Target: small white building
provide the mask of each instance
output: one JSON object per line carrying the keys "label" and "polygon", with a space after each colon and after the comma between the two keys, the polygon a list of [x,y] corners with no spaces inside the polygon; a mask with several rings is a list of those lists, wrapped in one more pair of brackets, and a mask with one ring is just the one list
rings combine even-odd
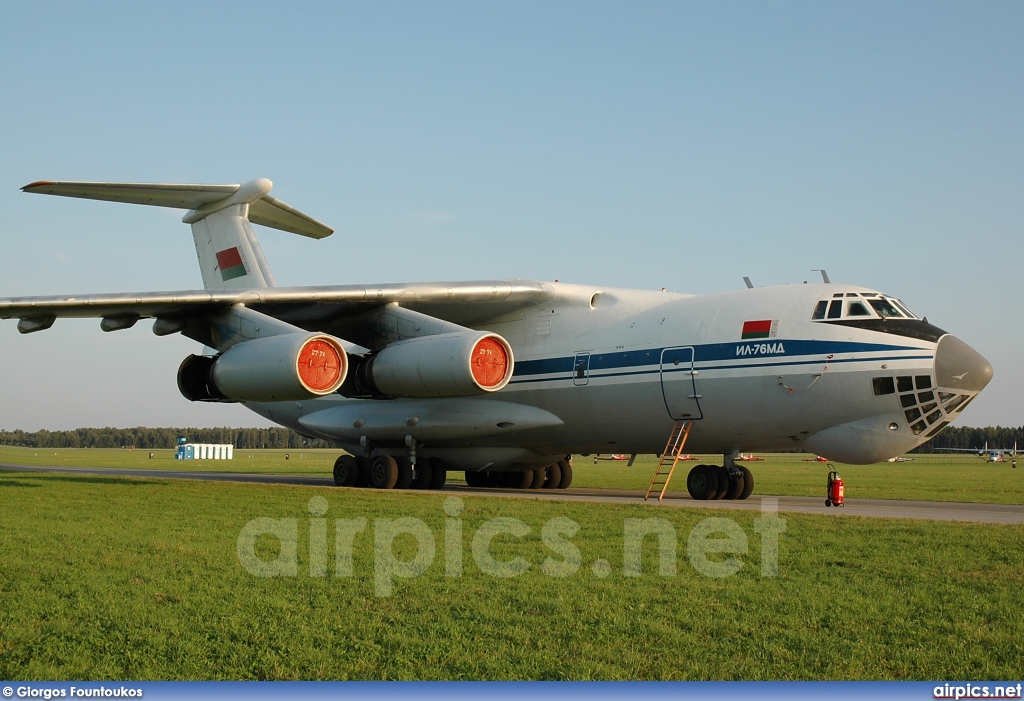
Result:
{"label": "small white building", "polygon": [[232,444],[209,444],[185,443],[179,444],[175,459],[182,460],[203,460],[207,459],[216,460],[232,460],[234,447]]}

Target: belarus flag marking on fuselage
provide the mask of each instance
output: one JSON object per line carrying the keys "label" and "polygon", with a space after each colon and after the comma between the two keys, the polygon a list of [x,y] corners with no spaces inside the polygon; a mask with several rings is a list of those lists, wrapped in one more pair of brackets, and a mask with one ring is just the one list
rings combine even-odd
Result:
{"label": "belarus flag marking on fuselage", "polygon": [[222,279],[226,281],[247,275],[247,271],[239,250],[236,246],[216,253],[216,257],[221,271]]}
{"label": "belarus flag marking on fuselage", "polygon": [[742,328],[741,340],[752,339],[769,338],[772,325],[772,320],[760,320],[756,321],[745,321]]}

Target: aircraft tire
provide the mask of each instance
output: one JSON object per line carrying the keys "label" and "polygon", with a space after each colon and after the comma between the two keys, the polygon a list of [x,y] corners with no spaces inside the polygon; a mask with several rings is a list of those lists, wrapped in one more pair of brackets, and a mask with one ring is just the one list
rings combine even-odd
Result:
{"label": "aircraft tire", "polygon": [[527,470],[510,473],[514,476],[509,479],[513,488],[522,489],[528,489],[531,487],[533,480],[533,470]]}
{"label": "aircraft tire", "polygon": [[374,488],[381,489],[390,489],[394,488],[398,480],[399,474],[399,468],[395,458],[387,455],[380,455],[373,459],[370,472],[371,484]]}
{"label": "aircraft tire", "polygon": [[486,478],[485,486],[491,488],[495,488],[502,485],[501,473],[494,471],[489,471],[484,473]]}
{"label": "aircraft tire", "polygon": [[555,489],[559,487],[561,480],[561,466],[557,463],[553,463],[547,466],[546,471],[547,477],[543,485],[543,489]]}
{"label": "aircraft tire", "polygon": [[340,487],[350,487],[355,486],[359,476],[359,466],[355,458],[350,455],[343,455],[338,457],[334,465],[333,472],[335,484]]}
{"label": "aircraft tire", "polygon": [[546,468],[541,468],[533,470],[533,479],[529,489],[538,489],[542,488],[547,478],[546,472]]}
{"label": "aircraft tire", "polygon": [[741,500],[745,500],[752,494],[754,487],[754,477],[748,468],[741,465],[739,469],[743,472],[744,487],[738,498]]}
{"label": "aircraft tire", "polygon": [[429,460],[419,459],[416,464],[411,486],[414,489],[429,489],[433,478],[433,467]]}
{"label": "aircraft tire", "polygon": [[429,489],[436,490],[443,489],[446,483],[447,477],[447,471],[443,462],[436,458],[428,458],[431,469],[431,478],[429,484]]}
{"label": "aircraft tire", "polygon": [[358,468],[358,474],[355,486],[359,488],[367,488],[371,487],[371,467],[372,461],[364,456],[355,456]]}
{"label": "aircraft tire", "polygon": [[717,477],[718,487],[716,493],[711,498],[715,500],[721,500],[728,494],[730,486],[729,475],[723,466],[710,466],[716,473]]}
{"label": "aircraft tire", "polygon": [[558,487],[560,489],[567,489],[571,484],[573,477],[573,473],[571,463],[567,460],[564,459],[557,462],[561,470],[561,475]]}
{"label": "aircraft tire", "polygon": [[692,468],[687,478],[687,489],[691,497],[696,500],[710,500],[717,492],[717,472],[710,466],[701,464]]}
{"label": "aircraft tire", "polygon": [[729,486],[726,496],[723,498],[730,500],[736,500],[740,498],[745,484],[745,478],[741,471],[740,473],[734,476],[730,474],[728,482]]}
{"label": "aircraft tire", "polygon": [[404,490],[410,488],[412,484],[414,475],[412,466],[409,460],[404,457],[395,458],[398,469],[398,477],[394,486],[395,489],[400,489]]}
{"label": "aircraft tire", "polygon": [[482,487],[486,486],[487,476],[486,478],[486,473],[470,471],[466,470],[465,473],[465,479],[468,486],[473,487]]}

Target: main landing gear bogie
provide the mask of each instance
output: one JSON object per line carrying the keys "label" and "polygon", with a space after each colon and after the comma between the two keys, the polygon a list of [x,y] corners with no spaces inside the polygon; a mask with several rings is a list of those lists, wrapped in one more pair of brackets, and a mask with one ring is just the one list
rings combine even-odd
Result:
{"label": "main landing gear bogie", "polygon": [[385,489],[443,489],[447,476],[447,471],[443,463],[435,458],[419,459],[414,467],[408,458],[401,456],[378,455],[371,459],[363,456],[342,455],[336,460],[333,471],[335,485],[342,487],[349,487]]}
{"label": "main landing gear bogie", "polygon": [[526,470],[512,470],[483,472],[475,471],[465,471],[466,484],[471,487],[522,489],[538,490],[543,489],[566,489],[571,485],[573,473],[570,458],[565,458],[545,467]]}
{"label": "main landing gear bogie", "polygon": [[746,466],[735,466],[731,469],[722,466],[712,465],[697,465],[689,473],[687,479],[687,489],[691,497],[696,500],[739,499],[747,499],[753,491],[754,485],[754,477]]}

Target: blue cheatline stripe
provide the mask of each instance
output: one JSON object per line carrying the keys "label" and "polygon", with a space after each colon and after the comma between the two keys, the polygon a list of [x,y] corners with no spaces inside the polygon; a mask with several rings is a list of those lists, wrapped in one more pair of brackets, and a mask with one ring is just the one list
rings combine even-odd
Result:
{"label": "blue cheatline stripe", "polygon": [[[796,361],[736,364],[713,366],[695,366],[695,369],[703,373],[723,370],[776,367],[849,363],[862,363],[901,360],[933,360],[933,355],[916,355],[914,356],[878,356],[867,358],[857,358],[833,359],[826,361],[820,359],[803,361]],[[598,374],[591,373],[588,378],[592,379],[645,375],[659,375],[662,371],[658,365],[650,369]],[[550,374],[542,377],[524,377],[511,380],[509,384],[521,384],[551,381],[569,381],[572,377]],[[681,372],[689,372],[689,368],[665,369],[665,374],[669,374]]]}
{"label": "blue cheatline stripe", "polygon": [[[737,356],[737,348],[761,344],[744,341],[694,346],[694,368],[703,371],[765,367],[781,367],[827,363],[872,362],[898,360],[930,360],[934,355],[875,356],[868,358],[833,358],[827,361],[823,356],[856,353],[875,353],[889,351],[924,351],[919,347],[836,341],[809,341],[777,339],[770,342],[782,344],[786,352],[778,355],[757,356],[765,358],[779,358],[776,362],[731,363],[711,366],[706,363],[734,360]],[[661,356],[665,349],[680,347],[674,346],[610,353],[591,353],[588,376],[596,378],[660,373]],[[564,379],[573,373],[576,355],[516,362],[512,384]],[[789,358],[809,355],[817,356],[810,360],[789,360]],[[618,372],[600,372],[603,370],[621,370]],[[690,368],[681,368],[677,371],[688,371]],[[649,369],[625,370],[645,367]]]}

